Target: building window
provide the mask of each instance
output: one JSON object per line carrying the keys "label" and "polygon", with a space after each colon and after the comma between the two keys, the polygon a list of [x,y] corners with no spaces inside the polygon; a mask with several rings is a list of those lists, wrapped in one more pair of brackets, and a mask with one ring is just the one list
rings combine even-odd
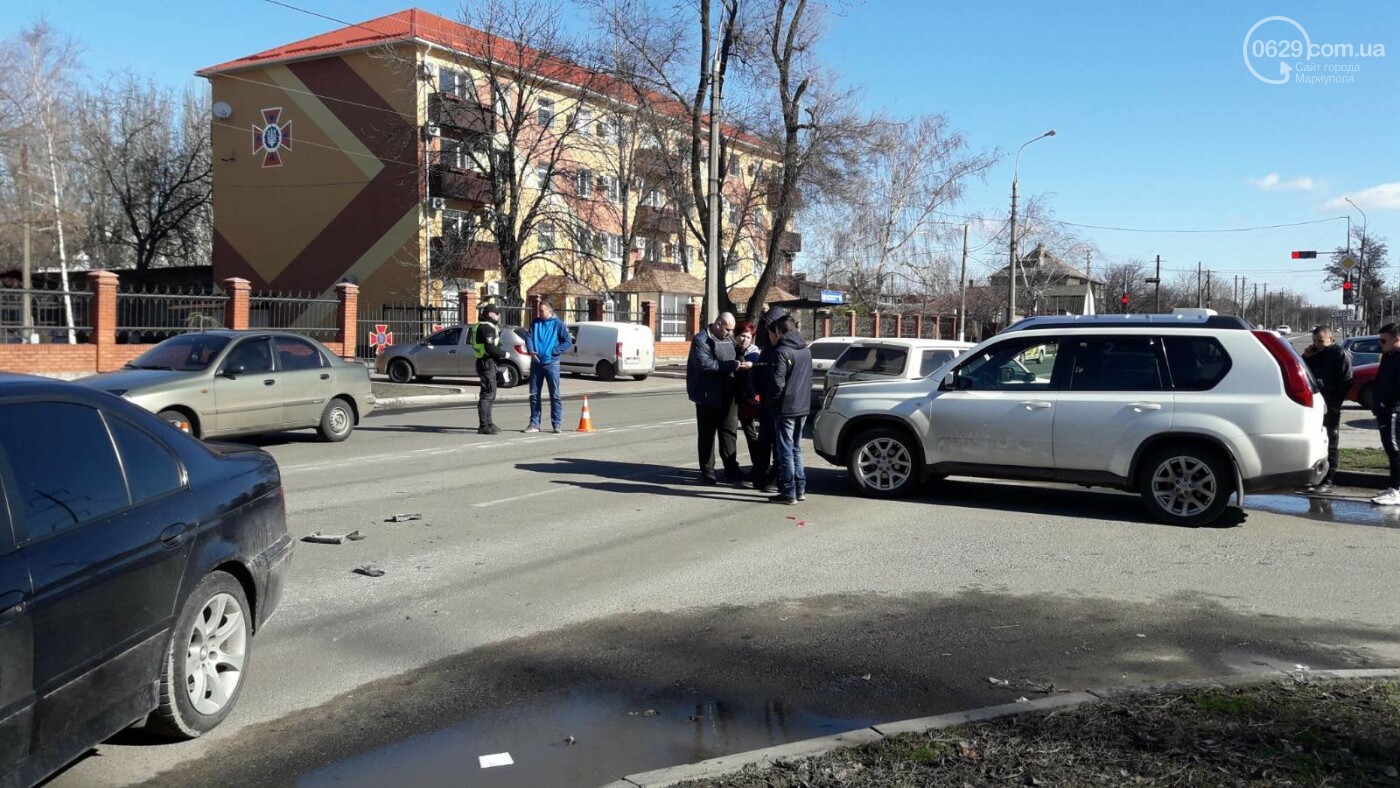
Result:
{"label": "building window", "polygon": [[754,159],[756,160],[751,160],[748,169],[749,175],[755,178],[762,174],[763,166],[763,162],[760,160]]}
{"label": "building window", "polygon": [[467,93],[470,82],[466,74],[447,66],[440,66],[439,71],[439,88],[440,92],[463,98]]}
{"label": "building window", "polygon": [[478,218],[473,214],[464,211],[454,210],[447,210],[443,212],[442,229],[443,236],[455,240],[471,240],[475,237],[479,223]]}
{"label": "building window", "polygon": [[597,135],[606,141],[608,141],[616,139],[616,127],[612,118],[605,116],[598,121],[597,128]]}
{"label": "building window", "polygon": [[447,138],[442,139],[442,163],[449,168],[479,172],[484,171],[481,156],[483,152],[478,145],[472,141]]}
{"label": "building window", "polygon": [[580,108],[577,114],[576,127],[582,136],[591,136],[593,132],[593,114],[591,110],[587,108]]}
{"label": "building window", "polygon": [[576,251],[585,254],[589,254],[593,253],[594,249],[593,245],[594,241],[591,229],[583,225],[579,225],[575,232],[575,241]]}
{"label": "building window", "polygon": [[495,96],[496,112],[498,116],[506,118],[513,118],[513,95],[509,86],[500,86]]}
{"label": "building window", "polygon": [[542,222],[538,229],[539,243],[542,251],[552,251],[556,249],[555,228],[553,222]]}
{"label": "building window", "polygon": [[547,192],[551,190],[552,173],[550,167],[545,164],[537,165],[536,173],[537,189]]}
{"label": "building window", "polygon": [[688,302],[688,296],[661,293],[658,323],[662,340],[679,340],[685,338],[686,326],[686,309]]}
{"label": "building window", "polygon": [[614,202],[618,202],[620,198],[617,178],[613,176],[603,175],[597,175],[597,188],[607,200]]}
{"label": "building window", "polygon": [[740,161],[738,155],[731,152],[727,155],[728,165],[728,175],[732,177],[734,176],[738,176],[740,171]]}
{"label": "building window", "polygon": [[643,261],[650,263],[662,263],[663,242],[658,239],[650,238],[644,238]]}
{"label": "building window", "polygon": [[662,193],[659,189],[652,189],[647,192],[642,204],[654,208],[661,208],[664,204],[664,197]]}
{"label": "building window", "polygon": [[545,128],[549,128],[553,121],[555,114],[555,103],[554,99],[542,98],[538,100],[538,108],[537,113],[539,125]]}
{"label": "building window", "polygon": [[736,226],[741,225],[741,219],[740,206],[736,202],[726,199],[726,204],[727,220],[731,225]]}
{"label": "building window", "polygon": [[581,198],[588,198],[592,196],[593,192],[593,174],[590,170],[584,169],[578,172],[576,188],[577,196]]}

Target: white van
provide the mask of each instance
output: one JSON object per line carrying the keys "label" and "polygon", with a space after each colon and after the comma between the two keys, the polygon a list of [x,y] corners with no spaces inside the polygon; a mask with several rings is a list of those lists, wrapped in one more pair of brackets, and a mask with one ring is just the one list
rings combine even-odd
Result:
{"label": "white van", "polygon": [[561,372],[595,375],[602,380],[611,380],[621,375],[629,375],[638,380],[644,380],[654,371],[655,359],[654,335],[647,326],[631,323],[591,321],[572,324],[569,329],[573,337],[573,347],[560,358]]}

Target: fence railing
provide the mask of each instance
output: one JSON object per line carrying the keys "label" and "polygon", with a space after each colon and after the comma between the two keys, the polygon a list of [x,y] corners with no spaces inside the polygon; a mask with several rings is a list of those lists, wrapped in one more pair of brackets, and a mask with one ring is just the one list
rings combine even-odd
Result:
{"label": "fence railing", "polygon": [[76,289],[71,286],[66,293],[60,289],[36,288],[0,288],[0,344],[26,343],[80,344],[90,342],[92,325],[90,310],[92,295],[87,289]]}
{"label": "fence railing", "polygon": [[300,334],[322,340],[334,340],[339,331],[339,299],[320,299],[313,294],[255,294],[250,294],[248,323],[249,327],[278,330]]}
{"label": "fence railing", "polygon": [[145,344],[154,343],[184,332],[204,328],[222,328],[226,326],[226,312],[228,297],[221,292],[191,288],[142,288],[118,290],[116,302],[117,307],[116,340],[119,344]]}
{"label": "fence railing", "polygon": [[656,338],[660,341],[676,341],[688,339],[687,335],[687,313],[683,311],[660,311],[657,316]]}
{"label": "fence railing", "polygon": [[557,314],[567,323],[571,324],[590,320],[589,308],[585,307],[581,309],[577,309],[558,310]]}
{"label": "fence railing", "polygon": [[362,360],[372,360],[389,347],[415,343],[444,328],[459,324],[460,312],[456,306],[444,307],[424,307],[412,305],[384,305],[377,310],[362,312],[357,321],[357,338],[356,357]]}

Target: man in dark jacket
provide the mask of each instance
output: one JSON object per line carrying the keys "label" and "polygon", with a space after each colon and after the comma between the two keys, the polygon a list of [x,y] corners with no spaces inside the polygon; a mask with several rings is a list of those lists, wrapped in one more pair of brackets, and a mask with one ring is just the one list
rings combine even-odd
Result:
{"label": "man in dark jacket", "polygon": [[547,385],[550,398],[552,431],[558,434],[561,430],[563,415],[563,404],[560,392],[560,357],[572,348],[572,338],[566,324],[556,316],[551,303],[542,301],[537,308],[537,313],[527,336],[527,348],[532,358],[529,388],[530,420],[525,432],[530,433],[540,432],[542,409],[542,389]]}
{"label": "man in dark jacket", "polygon": [[1353,377],[1350,353],[1336,344],[1333,330],[1329,327],[1319,325],[1312,331],[1312,344],[1305,349],[1302,355],[1308,367],[1319,384],[1326,409],[1324,421],[1329,443],[1328,457],[1329,469],[1325,477],[1309,491],[1317,493],[1329,493],[1333,491],[1333,482],[1339,459],[1339,431],[1342,406],[1351,386]]}
{"label": "man in dark jacket", "polygon": [[488,305],[482,309],[480,321],[470,328],[469,341],[473,349],[480,390],[478,403],[479,419],[479,434],[497,434],[502,430],[493,423],[492,407],[497,394],[498,372],[498,362],[507,359],[507,353],[499,346],[499,329],[500,311],[497,305]]}
{"label": "man in dark jacket", "polygon": [[716,434],[719,438],[721,458],[727,479],[740,482],[744,477],[737,460],[737,435],[738,425],[733,376],[736,371],[751,369],[752,364],[738,359],[736,349],[731,337],[736,320],[731,313],[722,313],[714,324],[704,329],[693,338],[687,364],[687,392],[696,409],[699,466],[702,484],[718,484],[714,467],[714,450]]}
{"label": "man in dark jacket", "polygon": [[1378,423],[1382,445],[1389,459],[1389,487],[1373,499],[1372,503],[1389,506],[1400,505],[1400,442],[1397,435],[1397,409],[1400,405],[1400,343],[1397,339],[1400,327],[1390,322],[1380,329],[1379,336],[1382,352],[1376,377],[1373,383],[1372,408]]}
{"label": "man in dark jacket", "polygon": [[765,408],[771,413],[775,429],[774,438],[775,463],[779,471],[778,493],[768,500],[777,503],[795,504],[805,499],[806,481],[801,442],[804,426],[811,409],[812,367],[811,352],[790,316],[783,316],[768,328],[770,342],[773,346],[774,362],[763,371],[766,384],[762,399]]}
{"label": "man in dark jacket", "polygon": [[[774,448],[776,432],[773,410],[761,407],[759,419],[759,443],[766,449],[760,458],[764,462],[756,462],[751,472],[752,486],[763,492],[777,492],[778,468],[775,461]],[[755,343],[759,350],[759,358],[756,371],[770,369],[776,358],[776,347],[769,330],[776,322],[788,316],[785,310],[779,307],[772,307],[765,310],[760,316],[755,335]],[[762,386],[758,386],[758,394],[763,395]]]}

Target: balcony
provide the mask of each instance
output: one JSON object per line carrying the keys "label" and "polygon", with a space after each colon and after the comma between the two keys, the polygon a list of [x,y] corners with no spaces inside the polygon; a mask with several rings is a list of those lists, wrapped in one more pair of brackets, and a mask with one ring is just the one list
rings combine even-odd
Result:
{"label": "balcony", "polygon": [[655,148],[641,148],[636,151],[633,158],[633,171],[634,175],[650,183],[667,182],[673,169],[666,153]]}
{"label": "balcony", "polygon": [[455,94],[439,92],[432,95],[430,105],[430,122],[437,125],[461,130],[472,133],[488,135],[492,133],[493,117],[490,109],[472,99],[462,97]]}
{"label": "balcony", "polygon": [[784,253],[793,254],[800,252],[802,249],[802,237],[800,233],[785,231],[779,236],[779,250]]}
{"label": "balcony", "polygon": [[[774,210],[778,207],[781,183],[769,181],[766,187],[764,198],[766,205],[769,210]],[[800,189],[794,189],[789,199],[789,209],[795,211],[804,207],[804,203]]]}
{"label": "balcony", "polygon": [[459,274],[477,271],[500,270],[501,262],[499,247],[494,243],[482,240],[468,240],[453,236],[434,236],[430,243],[430,254],[431,264],[435,272],[442,274]]}
{"label": "balcony", "polygon": [[661,208],[644,205],[637,206],[634,223],[635,231],[638,235],[650,237],[677,235],[682,232],[682,221],[678,212],[673,208]]}
{"label": "balcony", "polygon": [[480,205],[490,204],[492,200],[492,188],[490,180],[483,174],[473,171],[442,167],[432,170],[430,183],[433,195]]}

